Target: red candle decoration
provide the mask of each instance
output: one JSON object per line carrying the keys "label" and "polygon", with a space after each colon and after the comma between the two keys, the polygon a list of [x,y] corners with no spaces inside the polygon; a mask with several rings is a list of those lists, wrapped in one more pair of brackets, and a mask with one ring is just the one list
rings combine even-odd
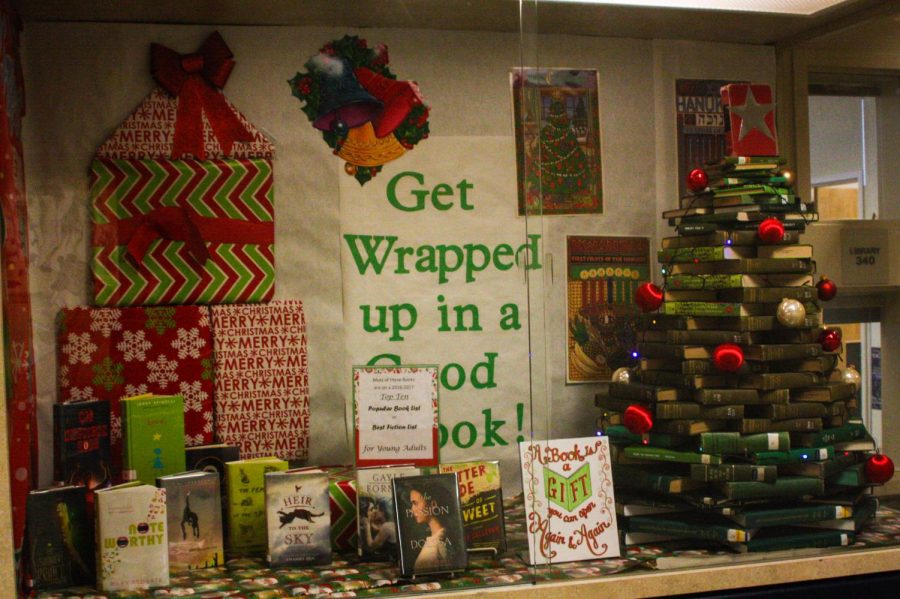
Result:
{"label": "red candle decoration", "polygon": [[687,180],[687,186],[689,190],[696,193],[704,190],[708,185],[708,181],[709,181],[707,173],[702,168],[695,168],[689,172]]}
{"label": "red candle decoration", "polygon": [[623,423],[626,428],[634,434],[643,434],[649,432],[653,426],[653,417],[649,410],[643,406],[634,404],[627,407],[623,416]]}
{"label": "red candle decoration", "polygon": [[782,222],[776,218],[772,217],[769,217],[760,222],[757,232],[759,238],[765,243],[771,244],[780,242],[784,237],[784,226]]}
{"label": "red candle decoration", "polygon": [[891,459],[885,455],[876,453],[868,458],[865,465],[865,470],[866,476],[869,482],[875,484],[883,484],[890,480],[893,476],[895,468]]}
{"label": "red candle decoration", "polygon": [[725,372],[735,372],[740,369],[744,362],[744,353],[742,349],[739,345],[728,343],[717,346],[714,350],[713,355],[713,363],[718,370]]}
{"label": "red candle decoration", "polygon": [[816,285],[818,298],[823,301],[829,301],[835,297],[837,293],[837,287],[835,283],[823,275]]}
{"label": "red candle decoration", "polygon": [[663,290],[654,284],[646,281],[637,288],[635,296],[635,301],[643,312],[651,312],[659,309],[663,302]]}
{"label": "red candle decoration", "polygon": [[820,333],[819,342],[821,345],[823,350],[827,352],[832,352],[840,348],[842,336],[840,331],[836,329],[825,329]]}

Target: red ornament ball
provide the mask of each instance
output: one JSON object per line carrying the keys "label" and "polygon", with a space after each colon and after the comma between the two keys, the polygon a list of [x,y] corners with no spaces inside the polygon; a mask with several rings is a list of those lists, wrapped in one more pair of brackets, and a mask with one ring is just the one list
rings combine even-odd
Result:
{"label": "red ornament ball", "polygon": [[623,424],[631,433],[640,435],[648,432],[653,428],[653,417],[649,410],[643,406],[634,404],[627,407],[623,416]]}
{"label": "red ornament ball", "polygon": [[744,353],[742,349],[739,345],[728,343],[718,345],[714,350],[713,355],[713,363],[718,370],[725,372],[735,372],[740,369],[744,362]]}
{"label": "red ornament ball", "polygon": [[869,482],[875,484],[882,484],[887,482],[893,477],[895,468],[891,459],[883,454],[874,454],[867,459],[865,466],[865,470],[866,476]]}
{"label": "red ornament ball", "polygon": [[642,311],[647,312],[651,312],[659,309],[663,302],[663,291],[657,285],[647,282],[640,285],[637,289],[635,295],[635,301]]}
{"label": "red ornament ball", "polygon": [[837,293],[837,287],[835,283],[823,275],[816,285],[818,298],[823,301],[829,301],[835,297]]}
{"label": "red ornament ball", "polygon": [[827,352],[833,352],[840,348],[841,344],[842,336],[840,331],[836,329],[825,329],[821,332],[818,340],[821,345],[823,350]]}
{"label": "red ornament ball", "polygon": [[691,192],[702,192],[708,185],[709,180],[707,173],[702,168],[695,168],[690,171],[687,178],[687,186]]}
{"label": "red ornament ball", "polygon": [[784,226],[782,222],[776,218],[772,217],[769,217],[760,222],[757,232],[760,239],[765,243],[779,243],[784,237]]}

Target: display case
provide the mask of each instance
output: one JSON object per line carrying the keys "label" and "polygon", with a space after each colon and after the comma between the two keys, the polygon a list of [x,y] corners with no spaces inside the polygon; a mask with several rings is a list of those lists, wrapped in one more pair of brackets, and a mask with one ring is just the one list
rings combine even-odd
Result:
{"label": "display case", "polygon": [[[804,17],[767,13],[610,6],[533,0],[340,2],[65,3],[45,1],[3,3],[6,148],[4,215],[6,426],[0,428],[0,476],[11,500],[3,505],[5,573],[35,557],[24,540],[28,492],[59,480],[54,405],[110,400],[110,483],[136,470],[132,435],[147,419],[120,399],[147,393],[180,396],[186,419],[175,450],[153,446],[150,467],[187,447],[224,443],[240,446],[241,459],[275,455],[293,466],[324,466],[331,477],[332,565],[269,569],[261,544],[229,545],[240,532],[239,495],[224,495],[226,566],[172,573],[172,592],[242,592],[265,596],[348,592],[359,596],[508,587],[507,592],[580,593],[585,591],[644,596],[732,589],[892,571],[900,567],[900,514],[880,511],[870,542],[847,548],[787,550],[753,559],[712,546],[619,544],[610,451],[595,398],[620,368],[636,368],[636,298],[642,283],[663,281],[654,252],[671,232],[661,214],[678,206],[686,152],[714,158],[719,142],[702,139],[703,119],[719,112],[687,108],[732,81],[774,86],[782,155],[799,172],[809,148],[802,106],[810,38],[894,19],[878,2],[852,2]],[[474,460],[498,465],[506,533],[500,545],[470,543],[468,567],[450,574],[418,574],[408,554],[402,576],[395,563],[359,561],[354,538],[361,517],[375,519],[376,499],[357,512],[355,469],[333,465],[415,464],[425,469]],[[600,452],[579,482],[583,492],[534,503],[546,485],[573,490],[582,462],[553,470],[538,455],[578,453],[569,438]],[[565,523],[586,542],[542,553],[551,514],[574,513]],[[897,47],[876,52],[846,51],[868,69],[879,59],[896,75]],[[885,326],[896,326],[896,287],[875,290]],[[890,423],[900,416],[885,400],[883,452],[900,457]],[[882,361],[885,398],[899,387],[887,338]],[[283,526],[317,517],[298,505],[280,513]],[[458,467],[459,494],[483,492],[463,481],[477,470]],[[177,507],[186,540],[195,503]],[[885,204],[897,193],[888,174],[880,190]],[[4,577],[3,596],[15,594],[12,574]],[[249,469],[228,473],[236,490]],[[402,385],[397,397],[378,385]]]}

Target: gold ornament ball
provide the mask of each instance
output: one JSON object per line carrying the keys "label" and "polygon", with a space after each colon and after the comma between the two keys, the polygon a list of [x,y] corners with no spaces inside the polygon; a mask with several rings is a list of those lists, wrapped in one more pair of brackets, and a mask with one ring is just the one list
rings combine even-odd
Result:
{"label": "gold ornament ball", "polygon": [[630,369],[624,367],[620,367],[613,372],[611,376],[611,382],[630,383],[631,381],[632,374]]}
{"label": "gold ornament ball", "polygon": [[348,162],[344,164],[344,169],[347,174],[351,176],[355,176],[357,172],[358,168],[357,165]]}
{"label": "gold ornament ball", "polygon": [[861,376],[858,370],[852,365],[842,370],[841,377],[842,382],[846,383],[850,383],[854,385],[856,390],[858,391],[860,387],[861,380]]}
{"label": "gold ornament ball", "polygon": [[806,311],[802,303],[794,299],[783,299],[779,305],[776,312],[776,318],[782,325],[793,328],[799,327],[804,323],[806,315]]}

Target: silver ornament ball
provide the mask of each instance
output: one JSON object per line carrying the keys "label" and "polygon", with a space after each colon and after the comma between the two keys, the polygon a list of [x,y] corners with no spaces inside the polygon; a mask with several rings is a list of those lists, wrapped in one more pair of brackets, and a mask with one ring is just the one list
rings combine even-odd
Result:
{"label": "silver ornament ball", "polygon": [[631,370],[624,367],[620,367],[613,372],[611,376],[611,382],[627,383],[631,383],[632,374]]}
{"label": "silver ornament ball", "polygon": [[777,308],[776,315],[778,321],[785,326],[795,328],[803,325],[806,317],[806,310],[802,303],[794,299],[783,299]]}
{"label": "silver ornament ball", "polygon": [[858,370],[852,365],[851,365],[841,371],[841,378],[842,382],[846,383],[850,383],[854,385],[856,390],[858,391],[860,387],[861,380],[861,376]]}

